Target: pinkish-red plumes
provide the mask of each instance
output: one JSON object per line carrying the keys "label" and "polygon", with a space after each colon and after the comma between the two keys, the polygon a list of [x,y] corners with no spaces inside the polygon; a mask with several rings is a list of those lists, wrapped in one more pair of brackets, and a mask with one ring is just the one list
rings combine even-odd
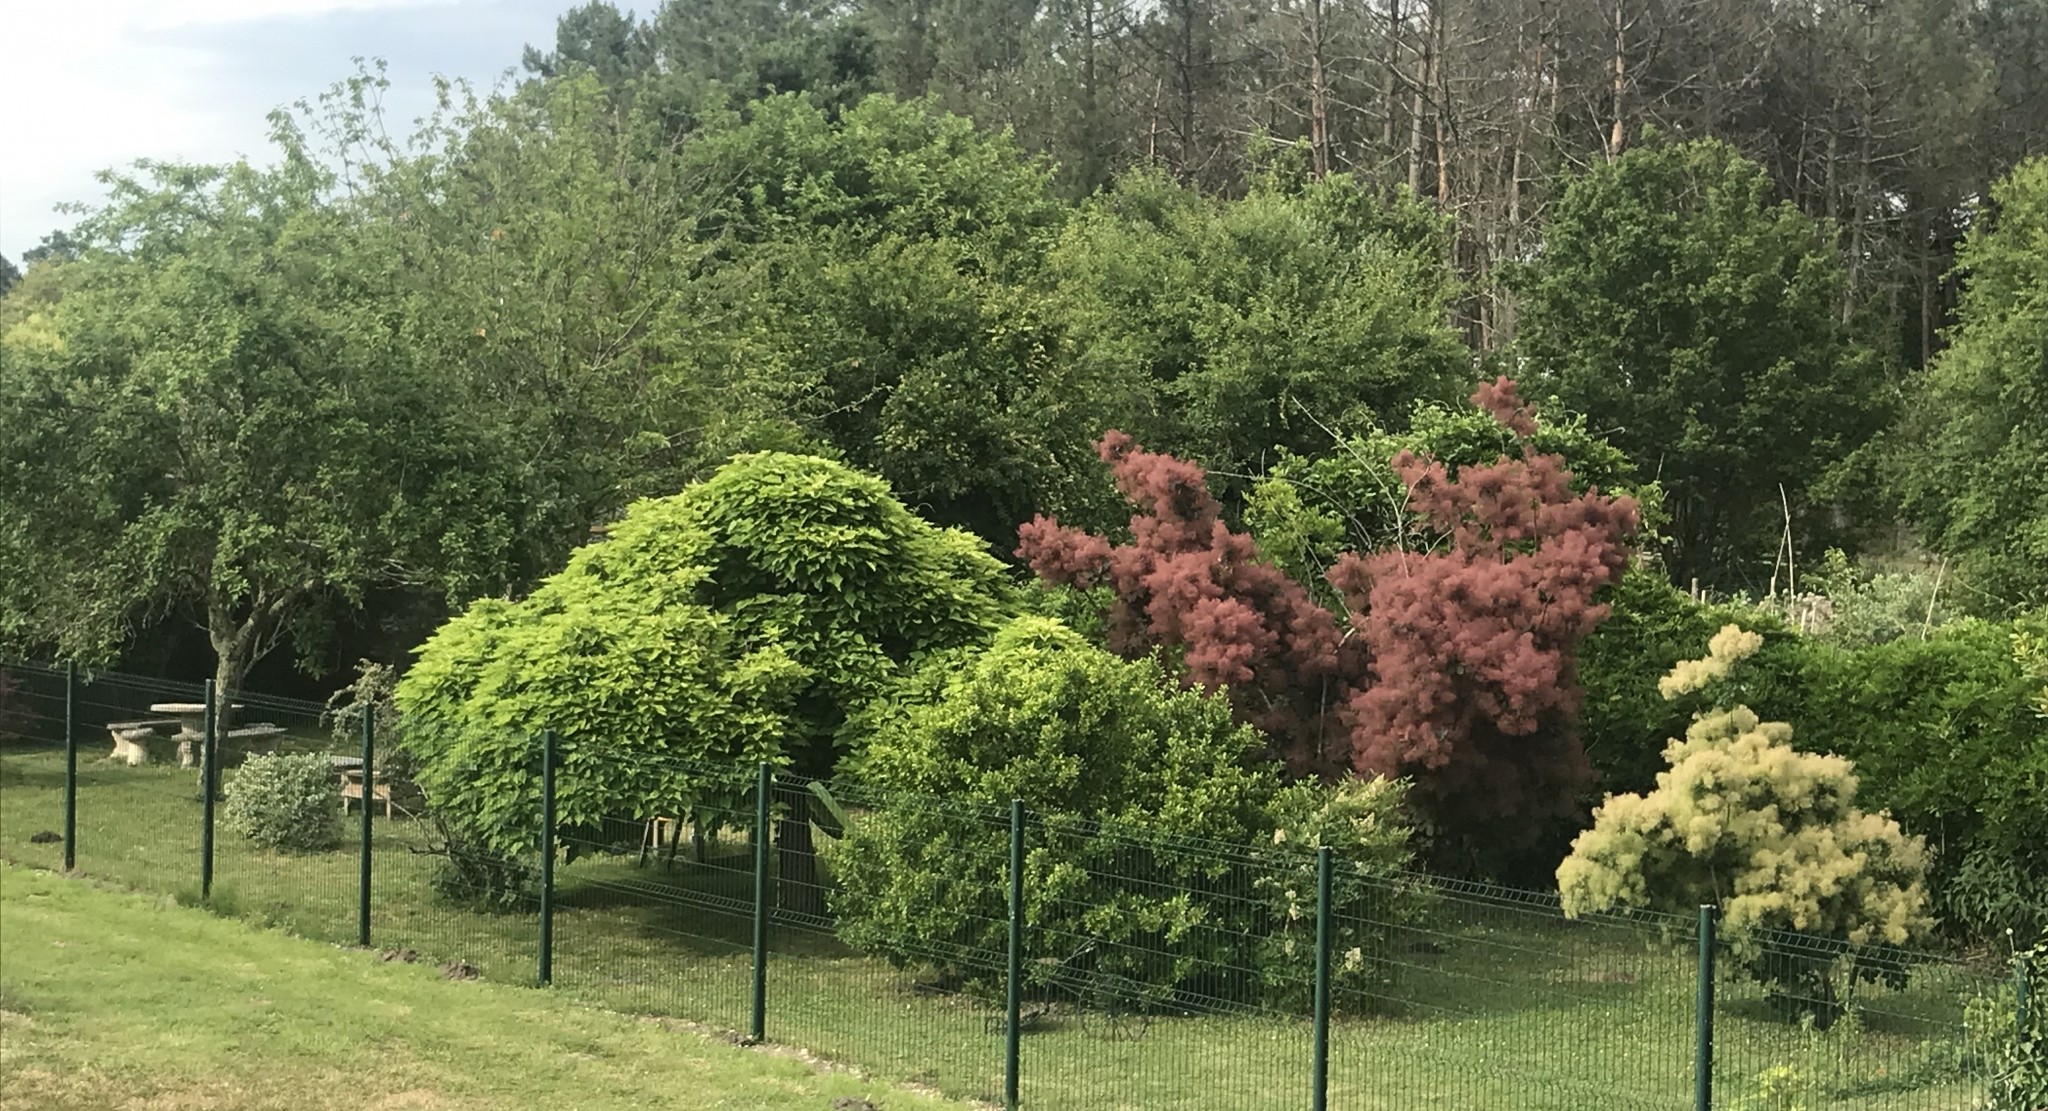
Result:
{"label": "pinkish-red plumes", "polygon": [[1509,379],[1479,386],[1470,398],[1523,441],[1522,455],[1451,474],[1441,462],[1404,453],[1391,462],[1406,484],[1417,531],[1436,542],[1419,552],[1400,548],[1343,556],[1328,576],[1352,611],[1343,621],[1315,603],[1306,590],[1261,558],[1253,538],[1227,528],[1200,466],[1139,448],[1129,436],[1112,430],[1099,445],[1120,489],[1139,511],[1131,520],[1132,543],[1120,546],[1042,516],[1021,528],[1018,555],[1048,582],[1112,588],[1111,647],[1128,655],[1176,649],[1190,684],[1227,689],[1237,716],[1265,731],[1292,774],[1329,776],[1346,772],[1412,776],[1418,801],[1439,823],[1510,822],[1524,827],[1573,807],[1591,772],[1574,730],[1580,693],[1575,672],[1576,647],[1608,614],[1595,595],[1622,573],[1641,518],[1633,498],[1574,492],[1562,457],[1534,452],[1535,416]]}

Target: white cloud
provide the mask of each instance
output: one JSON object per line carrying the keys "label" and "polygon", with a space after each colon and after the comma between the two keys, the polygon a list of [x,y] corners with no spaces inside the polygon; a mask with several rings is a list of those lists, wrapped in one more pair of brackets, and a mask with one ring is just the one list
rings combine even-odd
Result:
{"label": "white cloud", "polygon": [[4,0],[0,34],[6,40],[9,94],[0,100],[0,253],[12,258],[72,218],[52,212],[58,202],[98,200],[97,171],[143,158],[210,162],[268,155],[265,115],[274,107],[314,93],[352,72],[351,54],[393,57],[394,108],[425,99],[428,77],[437,72],[489,82],[500,69],[516,64],[520,43],[550,39],[554,14],[572,0],[56,0]]}

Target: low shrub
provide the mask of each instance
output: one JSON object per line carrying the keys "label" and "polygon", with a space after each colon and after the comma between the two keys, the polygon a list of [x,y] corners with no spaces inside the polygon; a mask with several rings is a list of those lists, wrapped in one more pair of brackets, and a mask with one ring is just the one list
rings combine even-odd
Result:
{"label": "low shrub", "polygon": [[334,773],[328,757],[320,754],[253,755],[225,783],[221,815],[225,827],[264,847],[278,851],[312,852],[334,848],[341,840]]}
{"label": "low shrub", "polygon": [[1973,1002],[1966,1014],[1966,1027],[1988,1056],[1984,1072],[1989,1078],[1991,1111],[2034,1111],[2048,1106],[2048,946],[2036,946],[2013,956],[2014,978],[2010,984]]}
{"label": "low shrub", "polygon": [[1255,885],[1269,913],[1259,967],[1270,970],[1261,1000],[1268,1006],[1303,1011],[1312,1003],[1312,983],[1299,975],[1313,965],[1316,941],[1317,849],[1331,848],[1334,859],[1332,897],[1332,997],[1339,1009],[1369,1009],[1403,959],[1392,952],[1402,927],[1420,924],[1432,905],[1431,888],[1398,875],[1411,858],[1412,831],[1404,814],[1406,783],[1378,778],[1347,778],[1332,786],[1300,781],[1281,790],[1268,807],[1274,849],[1263,854]]}

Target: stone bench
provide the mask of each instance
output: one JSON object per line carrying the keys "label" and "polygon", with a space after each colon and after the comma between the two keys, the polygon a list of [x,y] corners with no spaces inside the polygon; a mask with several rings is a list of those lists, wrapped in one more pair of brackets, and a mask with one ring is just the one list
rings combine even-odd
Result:
{"label": "stone bench", "polygon": [[181,723],[174,719],[164,719],[109,723],[107,727],[113,740],[113,749],[108,759],[134,766],[149,764],[154,760],[149,746],[152,741],[166,738],[162,731],[177,728]]}
{"label": "stone bench", "polygon": [[[286,733],[286,728],[270,723],[253,723],[219,733],[222,750],[219,756],[220,766],[227,767],[236,762],[233,757],[275,751],[274,741]],[[196,767],[204,737],[191,737],[180,733],[178,752],[181,767]]]}

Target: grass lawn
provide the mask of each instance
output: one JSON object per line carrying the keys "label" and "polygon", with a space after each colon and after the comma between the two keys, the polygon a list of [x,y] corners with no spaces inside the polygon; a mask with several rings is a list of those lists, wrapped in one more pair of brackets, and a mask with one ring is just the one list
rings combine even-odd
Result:
{"label": "grass lawn", "polygon": [[[1399,944],[1400,978],[1370,1016],[1351,1006],[1332,1031],[1331,1108],[1568,1111],[1689,1106],[1692,1092],[1694,968],[1691,956],[1647,931],[1570,924],[1539,908],[1458,905]],[[670,1015],[725,1029],[745,1028],[750,996],[746,874],[718,868],[714,865],[638,866],[631,854],[587,856],[559,869],[554,992],[632,1014]],[[1964,1001],[1995,981],[1957,966],[1922,968],[1909,990],[1865,996],[1860,1030],[1820,1036],[1771,1017],[1755,987],[1731,978],[1721,983],[1715,1081],[1729,1107],[1770,1067],[1792,1066],[1813,1111],[1961,1111],[1978,1106],[1981,1085],[1959,1027]],[[1309,1040],[1307,1023],[1265,1013],[1156,1016],[1138,1040],[1109,1040],[1068,1014],[1056,1013],[1024,1037],[1021,1076],[1026,1107],[1170,1111],[1288,1111],[1308,1104]],[[990,1023],[992,1001],[929,992],[911,975],[841,947],[827,932],[779,926],[772,931],[767,1036],[854,1065],[885,1079],[918,1081],[954,1098],[991,1099],[1001,1090],[1002,1040]],[[192,772],[81,764],[80,867],[90,874],[190,901],[197,890],[198,790]],[[537,935],[533,915],[489,915],[449,908],[433,896],[419,822],[377,821],[372,940],[478,964],[489,981],[532,983]],[[355,938],[356,851],[285,857],[254,851],[223,831],[219,840],[214,910],[343,944]],[[60,827],[61,758],[45,751],[0,753],[0,858],[54,867],[61,847],[28,838]]]}
{"label": "grass lawn", "polygon": [[838,1097],[863,1097],[892,1110],[960,1106],[843,1074],[820,1073],[800,1062],[578,1004],[560,994],[486,982],[449,982],[432,965],[383,962],[370,952],[337,949],[173,904],[161,896],[119,893],[17,866],[0,867],[0,1108],[350,1108],[762,1108],[827,1108]]}

